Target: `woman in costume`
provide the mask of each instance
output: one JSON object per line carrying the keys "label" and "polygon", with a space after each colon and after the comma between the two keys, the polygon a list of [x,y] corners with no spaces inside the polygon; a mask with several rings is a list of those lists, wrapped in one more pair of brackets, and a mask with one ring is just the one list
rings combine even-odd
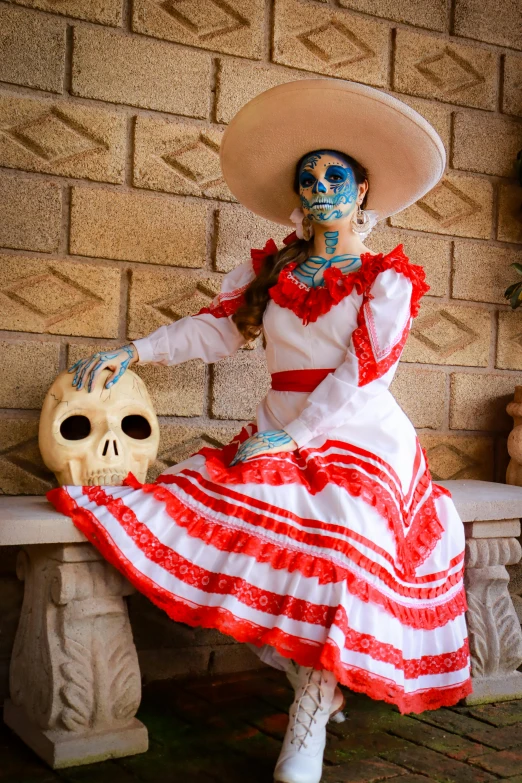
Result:
{"label": "woman in costume", "polygon": [[418,113],[386,93],[354,82],[320,79],[287,83],[261,94],[240,110],[224,134],[220,153],[224,179],[240,203],[267,219],[297,227],[279,250],[272,240],[224,277],[221,292],[210,306],[113,352],[97,353],[73,366],[75,387],[94,388],[103,370],[111,369],[110,387],[133,362],[173,365],[195,358],[211,363],[232,354],[262,332],[273,386],[258,406],[256,420],[222,449],[207,447],[167,471],[153,484],[139,484],[130,474],[123,487],[61,487],[48,496],[126,577],[174,620],[218,629],[252,646],[264,661],[286,672],[296,691],[288,727],[273,778],[280,783],[320,783],[327,722],[344,707],[339,684],[397,705],[401,712],[416,712],[454,704],[471,691],[463,582],[464,530],[448,491],[432,483],[426,459],[413,427],[388,390],[422,295],[428,290],[422,268],[409,262],[402,245],[376,255],[362,242],[375,222],[408,207],[436,185],[444,171],[446,152],[436,132]]}

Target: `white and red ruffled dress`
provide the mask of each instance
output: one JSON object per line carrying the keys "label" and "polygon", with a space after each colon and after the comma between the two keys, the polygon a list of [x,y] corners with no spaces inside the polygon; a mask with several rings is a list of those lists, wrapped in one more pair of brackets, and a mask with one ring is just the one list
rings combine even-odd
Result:
{"label": "white and red ruffled dress", "polygon": [[[360,270],[344,275],[337,268],[324,271],[325,287],[309,289],[293,276],[294,263],[286,267],[272,290],[263,321],[268,366],[273,386],[259,405],[255,424],[249,424],[224,449],[207,447],[168,470],[153,484],[140,485],[130,474],[124,487],[61,487],[47,496],[130,581],[175,621],[217,629],[255,647],[262,659],[277,666],[291,658],[299,664],[332,670],[342,685],[397,705],[402,712],[416,712],[453,704],[471,692],[463,580],[464,528],[448,491],[434,484],[414,428],[388,389],[422,295],[428,290],[421,266],[412,265],[400,245],[387,254],[363,254]],[[267,254],[278,250],[271,239],[262,251],[252,250],[252,258],[225,276],[221,292],[208,308],[170,324],[135,342],[141,361],[172,365],[198,358],[210,363],[235,353],[245,342],[231,318]],[[229,467],[240,443],[257,430],[285,429],[299,446],[294,452],[263,456]]]}

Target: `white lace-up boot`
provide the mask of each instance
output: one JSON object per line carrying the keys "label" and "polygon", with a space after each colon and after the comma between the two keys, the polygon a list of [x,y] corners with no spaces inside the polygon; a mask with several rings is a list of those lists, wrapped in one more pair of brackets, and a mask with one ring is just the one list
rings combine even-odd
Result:
{"label": "white lace-up boot", "polygon": [[296,695],[289,712],[289,723],[274,773],[274,783],[320,783],[323,764],[323,756],[326,740],[326,724],[330,718],[336,690],[336,678],[330,671],[298,666],[296,682]]}
{"label": "white lace-up boot", "polygon": [[[330,709],[330,721],[337,723],[345,722],[346,718],[343,712],[345,706],[346,700],[344,695],[338,686],[336,686],[332,703]],[[299,671],[301,667],[292,660],[290,660],[286,670],[286,674],[295,692],[299,686]]]}

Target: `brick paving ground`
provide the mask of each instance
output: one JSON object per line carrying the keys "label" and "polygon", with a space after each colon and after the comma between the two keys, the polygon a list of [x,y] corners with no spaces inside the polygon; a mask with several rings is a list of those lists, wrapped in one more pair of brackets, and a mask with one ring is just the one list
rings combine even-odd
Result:
{"label": "brick paving ground", "polygon": [[[149,728],[150,750],[143,755],[55,772],[51,771],[4,726],[0,727],[0,783],[202,783],[270,783],[287,721],[286,713],[292,697],[286,678],[278,672],[264,670],[258,673],[180,683],[175,681],[156,683],[146,686],[138,716]],[[522,783],[522,700],[493,705],[444,709],[415,716],[402,716],[391,706],[348,692],[346,723],[330,725],[322,783],[376,783],[383,781],[410,783],[490,783],[500,780],[509,783]]]}

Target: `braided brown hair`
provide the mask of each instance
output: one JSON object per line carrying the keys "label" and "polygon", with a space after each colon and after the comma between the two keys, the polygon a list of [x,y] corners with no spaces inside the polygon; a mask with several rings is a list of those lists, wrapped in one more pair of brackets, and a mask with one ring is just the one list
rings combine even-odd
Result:
{"label": "braided brown hair", "polygon": [[[313,240],[297,239],[275,253],[266,257],[260,272],[245,290],[244,297],[245,303],[239,307],[232,318],[241,334],[249,341],[258,337],[262,330],[262,319],[269,300],[269,289],[277,283],[281,271],[290,263],[296,261],[298,265],[303,262],[310,256],[313,245]],[[352,168],[357,185],[364,183],[368,179],[367,170],[351,156],[334,150],[327,150],[339,156]],[[299,160],[296,166],[293,189],[299,195],[299,174],[302,163],[312,153],[308,153]],[[360,206],[364,209],[368,194],[368,189]]]}

